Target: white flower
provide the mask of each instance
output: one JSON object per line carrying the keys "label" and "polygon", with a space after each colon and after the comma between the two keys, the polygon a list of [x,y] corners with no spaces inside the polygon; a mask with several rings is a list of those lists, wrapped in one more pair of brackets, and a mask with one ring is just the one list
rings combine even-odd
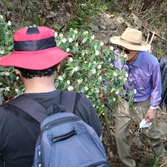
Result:
{"label": "white flower", "polygon": [[20,89],[15,89],[15,92],[18,92],[19,90]]}
{"label": "white flower", "polygon": [[64,79],[62,78],[64,77],[60,76],[59,75],[58,80],[62,80],[61,81]]}
{"label": "white flower", "polygon": [[113,76],[117,76],[117,73],[115,72],[114,71]]}
{"label": "white flower", "polygon": [[74,45],[77,46],[78,46],[78,42]]}
{"label": "white flower", "polygon": [[99,93],[99,89],[96,89],[96,92]]}
{"label": "white flower", "polygon": [[127,81],[127,78],[124,78],[123,81]]}
{"label": "white flower", "polygon": [[114,66],[111,62],[110,65],[111,67],[115,67]]}
{"label": "white flower", "polygon": [[119,80],[122,80],[123,79],[121,75],[119,78]]}
{"label": "white flower", "polygon": [[70,32],[73,31],[73,28],[70,28]]}
{"label": "white flower", "polygon": [[63,38],[62,41],[64,43],[66,43],[67,40],[65,39],[67,38]]}
{"label": "white flower", "polygon": [[74,34],[77,34],[79,32],[76,30],[74,30]]}
{"label": "white flower", "polygon": [[88,34],[88,31],[83,32],[83,36],[84,35]]}
{"label": "white flower", "polygon": [[70,82],[71,81],[67,80],[67,84],[70,84]]}
{"label": "white flower", "polygon": [[67,89],[70,91],[72,91],[74,89],[73,86],[69,86]]}
{"label": "white flower", "polygon": [[96,56],[100,54],[99,51],[96,50],[95,53]]}
{"label": "white flower", "polygon": [[10,89],[10,87],[6,87],[5,90],[5,91],[9,91]]}
{"label": "white flower", "polygon": [[9,20],[7,24],[10,26],[11,26],[12,22],[11,24],[11,20],[10,22]]}
{"label": "white flower", "polygon": [[9,72],[5,72],[5,75],[8,76],[10,75]]}
{"label": "white flower", "polygon": [[100,44],[102,46],[105,44],[101,41]]}
{"label": "white flower", "polygon": [[70,48],[68,48],[67,47],[66,52],[69,52],[70,50]]}
{"label": "white flower", "polygon": [[73,40],[72,38],[69,38],[69,39],[70,44]]}
{"label": "white flower", "polygon": [[70,57],[69,60],[71,63],[73,60],[73,58]]}
{"label": "white flower", "polygon": [[17,75],[16,80],[19,80],[19,77]]}
{"label": "white flower", "polygon": [[57,37],[58,36],[58,32],[54,32],[54,37]]}
{"label": "white flower", "polygon": [[126,58],[127,56],[127,54],[124,54],[123,57]]}
{"label": "white flower", "polygon": [[101,76],[97,79],[102,80],[102,77]]}
{"label": "white flower", "polygon": [[95,36],[93,35],[92,34],[91,39],[95,39]]}
{"label": "white flower", "polygon": [[112,46],[110,46],[110,50],[113,51],[114,49],[114,47]]}
{"label": "white flower", "polygon": [[118,95],[119,93],[118,89],[115,93],[116,94]]}
{"label": "white flower", "polygon": [[1,14],[0,17],[1,18],[3,19],[3,16]]}
{"label": "white flower", "polygon": [[98,65],[97,69],[101,69],[102,65]]}
{"label": "white flower", "polygon": [[73,71],[75,72],[79,70],[79,67],[74,67]]}
{"label": "white flower", "polygon": [[137,92],[137,90],[136,89],[133,90],[134,92],[135,95]]}
{"label": "white flower", "polygon": [[111,93],[116,89],[112,88],[111,91]]}
{"label": "white flower", "polygon": [[79,84],[82,83],[83,79],[79,79],[78,82]]}
{"label": "white flower", "polygon": [[116,98],[113,98],[113,101],[116,101]]}
{"label": "white flower", "polygon": [[0,54],[4,54],[4,50],[0,50]]}
{"label": "white flower", "polygon": [[60,36],[58,37],[63,38],[63,34],[62,33],[58,35]]}
{"label": "white flower", "polygon": [[98,62],[94,61],[93,60],[93,64],[96,64]]}
{"label": "white flower", "polygon": [[88,89],[88,87],[85,87],[86,92]]}
{"label": "white flower", "polygon": [[96,69],[93,69],[92,72],[94,75],[96,73]]}

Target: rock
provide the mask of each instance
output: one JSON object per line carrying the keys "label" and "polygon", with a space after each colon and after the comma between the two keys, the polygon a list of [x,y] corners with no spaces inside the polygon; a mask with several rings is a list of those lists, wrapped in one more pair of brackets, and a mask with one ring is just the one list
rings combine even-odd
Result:
{"label": "rock", "polygon": [[98,25],[96,25],[92,23],[91,22],[88,26],[92,29],[92,31],[96,32],[100,30],[99,29]]}
{"label": "rock", "polygon": [[57,13],[51,12],[50,13],[46,18],[52,18],[57,16]]}
{"label": "rock", "polygon": [[107,30],[106,26],[102,25],[99,25],[99,28],[103,30]]}
{"label": "rock", "polygon": [[125,22],[124,18],[120,15],[116,18],[116,22],[119,24],[121,24]]}
{"label": "rock", "polygon": [[133,19],[134,23],[134,28],[137,29],[141,29],[142,27],[142,22],[136,15],[132,13],[130,17]]}
{"label": "rock", "polygon": [[137,131],[136,133],[135,131],[135,136],[134,141],[136,145],[139,149],[142,149],[142,145],[143,147],[142,142],[140,138],[140,136]]}

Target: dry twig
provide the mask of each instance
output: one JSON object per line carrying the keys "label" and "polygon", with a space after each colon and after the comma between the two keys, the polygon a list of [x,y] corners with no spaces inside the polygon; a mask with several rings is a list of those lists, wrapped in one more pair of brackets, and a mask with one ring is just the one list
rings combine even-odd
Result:
{"label": "dry twig", "polygon": [[[142,25],[144,29],[148,30],[147,31],[152,33],[152,37],[149,43],[150,45],[151,43],[155,38],[154,37],[155,35],[163,40],[167,42],[167,39],[166,39],[163,37],[158,34],[160,33],[156,33],[156,32],[149,29]],[[165,22],[165,24],[166,24],[166,23]],[[164,26],[164,25],[163,24],[163,26]]]}

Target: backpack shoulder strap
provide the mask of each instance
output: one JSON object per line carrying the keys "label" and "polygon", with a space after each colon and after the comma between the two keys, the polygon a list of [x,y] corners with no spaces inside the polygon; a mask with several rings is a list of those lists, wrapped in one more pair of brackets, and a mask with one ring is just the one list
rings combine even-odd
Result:
{"label": "backpack shoulder strap", "polygon": [[27,96],[23,95],[21,95],[17,97],[8,102],[7,103],[16,107],[19,108],[27,113],[40,123],[47,117],[46,112],[45,106],[44,108],[40,103],[39,103],[32,99]]}
{"label": "backpack shoulder strap", "polygon": [[65,107],[65,111],[68,112],[72,113],[74,109],[75,105],[75,101],[76,99],[77,93],[73,91],[62,91],[60,95],[60,104],[64,106]]}
{"label": "backpack shoulder strap", "polygon": [[[46,108],[44,107],[39,103],[27,96],[26,96],[23,94],[8,102],[7,103],[16,107],[19,108],[27,113],[40,123],[47,117],[46,110]],[[75,104],[76,96],[77,93],[72,91],[62,91],[60,95],[60,104],[64,106],[65,110],[72,113],[74,109]],[[26,104],[25,102],[26,100]]]}

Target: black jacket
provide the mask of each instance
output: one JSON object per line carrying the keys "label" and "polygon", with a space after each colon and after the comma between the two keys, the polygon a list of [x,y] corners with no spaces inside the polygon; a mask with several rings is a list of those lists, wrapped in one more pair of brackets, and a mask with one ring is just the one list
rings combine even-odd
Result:
{"label": "black jacket", "polygon": [[[32,117],[27,113],[23,111],[19,108],[13,106],[8,103],[4,103],[6,104],[0,105],[0,155],[1,153],[5,162],[5,167],[31,167],[33,162],[35,144],[40,131],[40,124]],[[99,136],[102,134],[102,128],[97,113],[93,107],[93,106],[89,99],[83,94],[79,93],[76,100],[73,113],[79,117],[85,122],[91,126],[96,131]],[[52,92],[42,93],[27,93],[23,95],[30,97],[38,102],[46,108],[47,108],[53,103],[60,103],[60,90],[56,90]]]}
{"label": "black jacket", "polygon": [[162,99],[161,100],[160,107],[162,108],[164,103],[167,104],[167,56],[162,57],[159,61],[160,61],[161,78],[163,79],[161,79],[162,83],[162,92],[161,97]]}

